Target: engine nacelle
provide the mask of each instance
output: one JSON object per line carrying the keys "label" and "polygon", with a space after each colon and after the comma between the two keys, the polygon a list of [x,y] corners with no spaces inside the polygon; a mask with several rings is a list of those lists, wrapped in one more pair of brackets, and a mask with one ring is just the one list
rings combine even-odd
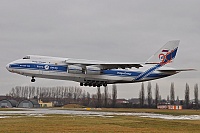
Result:
{"label": "engine nacelle", "polygon": [[68,73],[77,74],[82,74],[83,72],[83,71],[82,67],[74,65],[68,65]]}
{"label": "engine nacelle", "polygon": [[85,73],[88,74],[93,75],[97,75],[101,74],[101,69],[99,67],[93,66],[86,66],[86,68]]}

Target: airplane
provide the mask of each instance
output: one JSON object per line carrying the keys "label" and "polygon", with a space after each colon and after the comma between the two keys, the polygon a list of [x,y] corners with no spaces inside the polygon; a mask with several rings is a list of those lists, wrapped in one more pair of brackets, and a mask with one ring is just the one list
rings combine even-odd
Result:
{"label": "airplane", "polygon": [[79,82],[81,87],[82,86],[98,87],[102,86],[106,87],[108,83],[109,84],[124,83],[129,83],[142,82],[167,77],[178,73],[182,71],[189,71],[194,69],[178,69],[165,66],[167,64],[171,63],[175,59],[179,44],[180,40],[174,40],[168,42],[153,55],[144,63],[128,63],[106,62],[100,61],[79,59],[65,58],[54,57],[34,55],[29,55],[17,60],[10,63],[6,65],[7,70],[11,72],[26,76],[32,77],[30,82],[35,82],[35,77],[42,78],[54,79],[63,80],[69,80]]}

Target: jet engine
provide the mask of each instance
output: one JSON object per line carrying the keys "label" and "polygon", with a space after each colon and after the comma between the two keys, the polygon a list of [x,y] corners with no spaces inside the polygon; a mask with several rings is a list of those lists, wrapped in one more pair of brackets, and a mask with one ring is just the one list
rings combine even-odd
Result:
{"label": "jet engine", "polygon": [[82,74],[83,72],[83,68],[79,66],[73,65],[68,65],[68,73],[77,74]]}
{"label": "jet engine", "polygon": [[96,75],[102,74],[101,73],[101,69],[99,67],[93,66],[86,66],[85,74]]}

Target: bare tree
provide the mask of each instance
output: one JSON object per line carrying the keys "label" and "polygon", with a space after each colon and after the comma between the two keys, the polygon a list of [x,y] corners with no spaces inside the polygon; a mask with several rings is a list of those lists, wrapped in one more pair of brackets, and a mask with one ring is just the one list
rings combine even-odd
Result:
{"label": "bare tree", "polygon": [[167,95],[167,103],[169,103],[170,102],[169,97],[169,95]]}
{"label": "bare tree", "polygon": [[30,86],[27,88],[28,92],[28,99],[30,99],[32,95],[32,87]]}
{"label": "bare tree", "polygon": [[108,101],[108,88],[106,86],[104,89],[104,107],[107,107]]}
{"label": "bare tree", "polygon": [[87,107],[90,103],[90,94],[91,93],[87,92]]}
{"label": "bare tree", "polygon": [[86,96],[86,94],[85,89],[82,94],[82,99],[85,100]]}
{"label": "bare tree", "polygon": [[147,91],[148,95],[147,93],[148,102],[148,106],[151,107],[152,103],[152,96],[151,83],[149,81],[147,87]]}
{"label": "bare tree", "polygon": [[22,87],[16,86],[15,89],[15,97],[20,97],[20,88]]}
{"label": "bare tree", "polygon": [[36,90],[36,95],[39,100],[40,96],[39,98],[40,95],[40,90],[38,86]]}
{"label": "bare tree", "polygon": [[115,84],[113,84],[112,89],[112,107],[115,107],[116,106],[117,94],[117,88]]}
{"label": "bare tree", "polygon": [[173,105],[175,100],[175,94],[174,87],[174,83],[171,83],[170,96],[170,104]]}
{"label": "bare tree", "polygon": [[159,96],[159,100],[157,101],[161,102],[162,98],[160,94]]}
{"label": "bare tree", "polygon": [[83,105],[86,106],[87,106],[87,105],[86,101],[87,103],[86,98],[86,94],[85,89],[82,94],[82,99],[81,100]]}
{"label": "bare tree", "polygon": [[198,84],[195,84],[194,89],[194,96],[195,100],[194,103],[195,101],[195,105],[196,107],[194,108],[198,109]]}
{"label": "bare tree", "polygon": [[82,91],[83,90],[77,87],[75,87],[74,90],[74,101],[75,101],[79,98],[80,98]]}
{"label": "bare tree", "polygon": [[15,90],[16,89],[12,88],[9,94],[9,96],[14,97],[15,97]]}
{"label": "bare tree", "polygon": [[36,88],[33,86],[32,86],[31,90],[32,96],[32,98],[35,97]]}
{"label": "bare tree", "polygon": [[145,96],[144,91],[144,83],[142,81],[141,90],[139,96],[140,102],[140,106],[143,107],[144,105]]}
{"label": "bare tree", "polygon": [[179,105],[180,104],[179,97],[178,95],[177,97],[176,104]]}
{"label": "bare tree", "polygon": [[97,107],[100,108],[101,106],[101,94],[100,87],[97,87]]}
{"label": "bare tree", "polygon": [[157,106],[159,102],[159,87],[157,83],[156,82],[155,95],[155,105]]}
{"label": "bare tree", "polygon": [[73,87],[69,87],[68,98],[71,99],[73,98]]}
{"label": "bare tree", "polygon": [[25,90],[24,93],[25,91],[25,96],[23,97],[28,98],[29,93],[28,92],[28,86],[25,86]]}
{"label": "bare tree", "polygon": [[189,108],[189,86],[186,82],[185,96],[185,104],[186,108]]}

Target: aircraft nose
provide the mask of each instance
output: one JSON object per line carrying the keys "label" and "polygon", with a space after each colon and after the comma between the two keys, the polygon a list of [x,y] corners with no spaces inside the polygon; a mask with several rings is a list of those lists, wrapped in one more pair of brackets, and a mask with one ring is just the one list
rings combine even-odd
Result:
{"label": "aircraft nose", "polygon": [[10,70],[10,64],[7,64],[6,67],[7,70]]}

